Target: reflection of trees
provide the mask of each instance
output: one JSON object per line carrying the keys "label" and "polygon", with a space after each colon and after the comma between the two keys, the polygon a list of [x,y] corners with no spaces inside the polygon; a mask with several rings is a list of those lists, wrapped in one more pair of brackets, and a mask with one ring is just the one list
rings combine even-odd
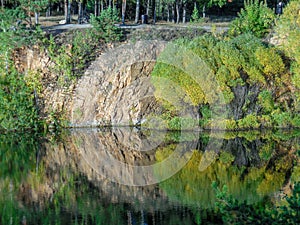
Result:
{"label": "reflection of trees", "polygon": [[[299,177],[299,157],[295,158],[294,152],[299,148],[299,139],[286,135],[260,136],[250,139],[241,134],[239,138],[232,136],[223,141],[222,150],[218,152],[214,163],[201,173],[198,168],[204,153],[200,149],[205,149],[208,142],[207,136],[202,136],[197,145],[191,144],[194,137],[190,134],[186,136],[184,144],[188,149],[183,152],[183,156],[194,153],[192,159],[185,168],[173,177],[158,186],[140,187],[128,187],[109,182],[93,172],[84,161],[78,151],[79,147],[85,145],[93,146],[94,141],[104,140],[108,147],[110,138],[115,141],[122,139],[122,143],[116,143],[112,146],[120,146],[129,136],[119,133],[118,138],[112,139],[109,132],[90,132],[86,139],[83,133],[78,139],[78,134],[70,133],[56,141],[48,141],[39,152],[37,139],[30,136],[5,135],[0,137],[0,224],[19,224],[23,220],[30,224],[67,224],[71,221],[80,224],[128,224],[129,220],[134,221],[138,224],[143,221],[149,224],[187,224],[200,223],[203,218],[209,217],[214,220],[211,212],[207,214],[198,208],[208,208],[214,206],[215,197],[211,187],[212,180],[216,180],[220,186],[226,184],[234,197],[252,203],[262,200],[265,195],[269,195],[278,190],[289,181],[291,175],[295,181]],[[158,150],[141,154],[141,164],[145,159],[147,164],[155,160],[161,160],[171,154],[176,145],[175,141],[179,139],[176,133],[174,137],[168,134]],[[142,143],[133,133],[127,143],[133,146],[136,138],[137,143]],[[188,146],[197,146],[200,150],[190,151]],[[120,154],[126,154],[130,154],[120,150]],[[119,154],[115,150],[113,154]],[[88,139],[91,143],[86,143]]]}
{"label": "reflection of trees", "polygon": [[[272,136],[262,137],[258,137],[254,140],[250,141],[242,137],[231,138],[223,141],[222,149],[216,161],[203,171],[199,171],[199,166],[204,153],[201,149],[193,151],[192,159],[189,162],[180,172],[168,180],[159,185],[166,193],[171,200],[190,205],[195,205],[204,208],[210,208],[214,206],[215,200],[215,194],[211,187],[212,182],[215,181],[221,186],[226,185],[233,197],[242,202],[245,201],[249,203],[259,202],[271,194],[280,190],[289,181],[293,167],[293,162],[295,158],[294,151],[297,141],[296,139],[286,139],[283,135],[282,139],[272,138]],[[162,160],[172,152],[174,146],[170,145],[159,149],[156,154],[158,160]],[[206,147],[202,143],[198,146]],[[205,155],[210,155],[206,151]]]}

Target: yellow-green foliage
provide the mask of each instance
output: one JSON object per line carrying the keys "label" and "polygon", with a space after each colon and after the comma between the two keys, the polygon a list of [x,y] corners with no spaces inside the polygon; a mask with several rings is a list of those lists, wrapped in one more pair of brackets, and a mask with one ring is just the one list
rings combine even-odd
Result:
{"label": "yellow-green foliage", "polygon": [[258,100],[261,106],[262,106],[265,113],[269,113],[273,111],[274,109],[274,102],[272,97],[272,93],[271,95],[270,91],[265,90],[261,92],[258,97]]}
{"label": "yellow-green foliage", "polygon": [[[275,191],[280,189],[284,181],[285,172],[289,170],[290,166],[288,168],[284,166],[284,160],[278,160],[278,168],[267,168],[268,161],[264,161],[264,164],[259,167],[250,167],[245,174],[245,168],[239,168],[232,165],[235,158],[230,152],[222,151],[220,154],[205,170],[201,171],[199,169],[206,159],[212,160],[210,159],[217,154],[212,151],[207,151],[203,152],[194,150],[195,151],[186,152],[184,157],[188,158],[192,155],[191,159],[182,170],[169,179],[161,183],[160,186],[165,192],[171,201],[181,202],[182,204],[195,205],[202,208],[209,208],[213,206],[215,201],[215,194],[211,188],[211,182],[216,181],[222,185],[228,185],[229,193],[242,202],[247,201],[248,203],[260,201],[264,195],[267,195]],[[156,155],[156,159],[160,162],[167,158],[170,154],[171,155],[176,147],[176,145],[169,145],[157,150]],[[261,154],[265,160],[270,158],[272,153],[272,147],[270,150],[263,149]],[[160,171],[155,171],[155,174],[159,176]],[[275,170],[273,174],[273,169]]]}
{"label": "yellow-green foliage", "polygon": [[30,69],[24,77],[24,79],[27,85],[30,89],[35,91],[39,94],[41,94],[42,88],[42,78],[40,73],[36,71],[32,71]]}
{"label": "yellow-green foliage", "polygon": [[259,62],[262,66],[262,70],[265,75],[266,80],[274,80],[274,78],[278,75],[282,75],[285,70],[285,66],[281,57],[276,51],[274,48],[265,48],[262,47],[258,48],[255,55]]}
{"label": "yellow-green foliage", "polygon": [[300,41],[299,43],[300,37],[300,0],[293,0],[288,3],[289,4],[285,7],[283,15],[279,19],[275,28],[277,34],[280,39],[280,46],[283,51],[290,57],[294,60],[294,65],[293,63],[292,68],[294,75],[293,81],[295,85],[300,89]]}
{"label": "yellow-green foliage", "polygon": [[[241,118],[236,125],[231,120],[226,121],[227,118],[221,118],[221,121],[213,121],[209,118],[201,117],[200,125],[204,127],[227,127],[227,129],[256,129],[260,127],[260,124],[270,127],[275,125],[281,127],[282,122],[277,123],[281,116],[277,115],[287,111],[296,112],[297,102],[295,97],[299,92],[293,84],[298,82],[296,76],[292,77],[288,67],[289,63],[284,57],[276,48],[267,46],[258,38],[250,34],[244,34],[232,39],[219,39],[211,35],[206,35],[196,38],[191,41],[180,41],[174,44],[180,49],[185,49],[189,54],[188,56],[174,51],[174,54],[181,54],[182,62],[178,62],[178,64],[168,65],[161,62],[157,63],[151,77],[155,78],[153,82],[156,89],[155,95],[159,99],[165,99],[164,103],[165,109],[171,111],[177,110],[187,109],[188,104],[202,109],[204,105],[210,105],[218,102],[218,98],[210,97],[213,92],[217,92],[214,80],[216,80],[220,91],[222,91],[225,103],[231,103],[242,94],[246,99],[238,100],[238,104],[242,103],[242,113],[245,118]],[[211,79],[202,80],[202,73],[201,69],[194,70],[192,75],[187,70],[183,70],[187,67],[177,65],[187,65],[193,61],[193,57],[199,57],[210,70],[209,76]],[[237,119],[231,112],[232,108],[228,108],[230,117]],[[241,89],[246,90],[246,93],[239,93]],[[265,117],[270,114],[275,115],[271,117]],[[287,126],[292,123],[290,118]],[[235,107],[235,105],[230,105],[230,107]],[[250,113],[254,115],[247,115]]]}
{"label": "yellow-green foliage", "polygon": [[[193,105],[198,105],[207,101],[205,97],[205,95],[197,82],[189,77],[189,75],[184,72],[179,70],[172,66],[166,66],[162,64],[157,64],[152,74],[154,76],[160,77],[163,73],[163,77],[167,79],[171,83],[168,85],[169,84],[165,84],[172,87],[173,86],[170,97],[170,102],[175,102],[178,97],[178,96],[182,98],[180,99],[186,103],[189,103]],[[162,96],[166,99],[166,92],[162,93],[165,89],[156,89],[156,96],[158,97]],[[177,88],[180,87],[180,89]]]}
{"label": "yellow-green foliage", "polygon": [[247,116],[243,118],[238,121],[238,125],[239,129],[255,129],[259,128],[259,124],[260,125],[258,121],[256,116],[252,114],[251,114],[247,115]]}

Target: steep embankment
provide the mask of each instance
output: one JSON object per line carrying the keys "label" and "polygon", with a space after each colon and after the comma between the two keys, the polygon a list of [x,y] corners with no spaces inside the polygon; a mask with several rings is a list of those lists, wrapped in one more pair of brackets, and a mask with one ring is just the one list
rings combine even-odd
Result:
{"label": "steep embankment", "polygon": [[161,41],[137,41],[139,42],[123,45],[104,54],[97,58],[87,70],[82,78],[78,80],[74,90],[72,100],[68,106],[70,126],[79,126],[120,125],[127,125],[138,124],[145,116],[150,114],[159,109],[153,94],[153,87],[150,80],[150,75],[154,66],[158,55],[164,48],[167,42]]}
{"label": "steep embankment", "polygon": [[[53,63],[46,54],[41,54],[33,50],[28,50],[15,64],[23,64],[28,76],[33,76],[32,71],[42,71],[40,79],[41,87],[38,94],[39,113],[47,118],[48,122],[56,124],[64,121],[64,126],[73,127],[122,126],[139,125],[146,121],[145,125],[154,128],[182,129],[183,124],[188,130],[199,126],[198,117],[202,128],[213,129],[246,129],[299,127],[299,90],[295,84],[296,75],[290,71],[290,59],[285,56],[274,47],[268,45],[252,35],[241,35],[235,38],[227,39],[210,35],[201,36],[191,41],[178,41],[165,51],[168,41],[180,37],[182,33],[177,34],[166,29],[159,29],[149,32],[146,28],[142,30],[137,30],[127,35],[127,42],[120,44],[116,47],[112,46],[94,60],[88,68],[74,81],[61,84],[60,81],[69,77],[62,77],[51,70]],[[135,41],[134,36],[144,40]],[[186,115],[192,115],[183,120]]]}
{"label": "steep embankment", "polygon": [[[30,49],[24,48],[17,51],[14,56],[16,65],[19,70],[25,73],[29,80],[33,80],[37,86],[39,113],[49,123],[58,124],[65,126],[79,127],[111,125],[132,125],[139,124],[145,116],[161,109],[154,97],[153,90],[153,86],[150,81],[150,76],[158,56],[163,50],[168,41],[182,37],[193,37],[205,32],[201,29],[150,27],[147,26],[140,29],[123,29],[127,41],[114,45],[108,45],[103,47],[102,52],[91,64],[75,82],[66,81],[67,77],[62,76],[55,68],[58,62],[53,62],[48,52],[50,50],[42,51],[37,47]],[[55,37],[56,42],[60,45],[63,43],[63,38],[68,43],[66,49],[71,51],[72,43],[70,36],[72,33],[62,33]]]}

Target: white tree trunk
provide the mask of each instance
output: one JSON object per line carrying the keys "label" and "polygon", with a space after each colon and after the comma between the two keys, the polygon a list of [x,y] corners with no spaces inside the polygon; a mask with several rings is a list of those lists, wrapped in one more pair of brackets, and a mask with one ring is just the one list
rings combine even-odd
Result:
{"label": "white tree trunk", "polygon": [[122,24],[125,24],[125,20],[126,6],[126,0],[123,0],[122,3]]}
{"label": "white tree trunk", "polygon": [[99,0],[95,0],[94,7],[94,14],[95,16],[99,16],[100,12],[99,13],[100,9]]}
{"label": "white tree trunk", "polygon": [[147,0],[146,13],[146,15],[149,15],[150,4],[150,0]]}
{"label": "white tree trunk", "polygon": [[176,1],[176,13],[177,17],[176,22],[178,25],[180,18],[180,12],[179,7],[179,3],[180,2]]}
{"label": "white tree trunk", "polygon": [[83,20],[83,4],[80,0],[78,3],[78,24],[81,24]]}
{"label": "white tree trunk", "polygon": [[39,12],[34,11],[36,12],[34,12],[35,18],[35,25],[38,25],[39,23]]}
{"label": "white tree trunk", "polygon": [[170,22],[170,12],[169,3],[167,6],[167,22]]}
{"label": "white tree trunk", "polygon": [[172,13],[172,22],[175,23],[175,12],[174,5],[173,3],[171,7]]}
{"label": "white tree trunk", "polygon": [[140,10],[140,0],[136,0],[136,8],[135,23],[137,24],[139,20]]}
{"label": "white tree trunk", "polygon": [[186,23],[186,2],[184,2],[183,5],[183,23]]}

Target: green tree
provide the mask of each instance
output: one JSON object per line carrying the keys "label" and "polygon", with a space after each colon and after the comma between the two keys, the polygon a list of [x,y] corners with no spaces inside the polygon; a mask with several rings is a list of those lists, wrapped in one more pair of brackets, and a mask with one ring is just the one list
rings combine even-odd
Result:
{"label": "green tree", "polygon": [[31,16],[32,13],[34,13],[35,17],[35,25],[38,25],[39,23],[39,15],[42,11],[46,10],[50,2],[49,0],[29,0],[31,1],[25,0],[19,0],[20,6],[24,11],[27,16],[30,26],[32,25]]}
{"label": "green tree", "polygon": [[244,8],[240,12],[237,19],[236,19],[230,24],[229,34],[235,36],[239,35],[243,33],[251,33],[258,37],[262,37],[269,33],[275,21],[275,15],[273,11],[269,8],[265,2],[257,0],[247,0],[244,4]]}

